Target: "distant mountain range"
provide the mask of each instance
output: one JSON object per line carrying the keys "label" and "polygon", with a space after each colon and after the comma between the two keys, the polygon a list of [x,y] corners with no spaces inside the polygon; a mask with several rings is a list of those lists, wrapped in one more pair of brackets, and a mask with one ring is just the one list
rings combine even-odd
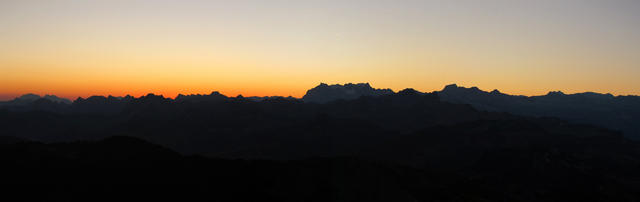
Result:
{"label": "distant mountain range", "polygon": [[[559,91],[554,91],[542,96],[521,96],[504,94],[497,90],[489,92],[483,91],[476,87],[466,88],[453,84],[446,86],[443,90],[434,92],[443,101],[461,104],[471,104],[475,109],[497,112],[506,112],[520,115],[542,117],[555,117],[571,121],[575,123],[582,123],[593,124],[622,131],[629,137],[635,139],[640,139],[640,96],[614,96],[610,94],[604,94],[589,92],[573,94],[565,94]],[[366,84],[329,85],[322,84],[308,91],[302,99],[306,102],[324,103],[339,100],[351,100],[363,96],[380,96],[395,93],[389,89],[375,89]]]}
{"label": "distant mountain range", "polygon": [[[406,89],[396,92],[374,89],[367,84],[323,85],[311,90],[302,100],[282,97],[249,98],[240,96],[228,97],[217,92],[206,95],[181,95],[174,99],[152,94],[140,97],[96,96],[78,99],[70,104],[39,98],[25,105],[0,107],[0,158],[12,174],[2,180],[11,182],[71,184],[63,189],[34,190],[40,193],[97,196],[107,195],[122,188],[121,183],[177,183],[189,188],[184,195],[201,194],[211,197],[223,197],[219,201],[546,201],[638,201],[640,197],[640,142],[626,138],[620,132],[597,126],[611,123],[607,120],[637,120],[635,97],[616,97],[591,94],[566,95],[558,93],[536,97],[513,96],[450,85],[442,91],[427,93]],[[597,124],[575,124],[584,120],[565,121],[559,118],[548,117],[544,114],[571,117],[593,116]],[[98,189],[82,189],[95,182],[115,185]],[[162,193],[177,193],[172,190],[160,191],[155,189],[144,196]],[[638,126],[632,122],[620,122],[632,128]],[[144,186],[132,185],[126,189],[137,190]],[[542,113],[531,117],[519,113]],[[515,110],[511,114],[500,110]]]}
{"label": "distant mountain range", "polygon": [[[544,144],[579,141],[584,138],[599,137],[625,142],[619,133],[591,126],[573,125],[559,119],[526,117],[504,113],[480,111],[467,104],[457,104],[441,101],[436,93],[421,93],[409,88],[395,93],[376,96],[363,96],[353,99],[342,99],[320,104],[282,98],[267,99],[256,101],[241,97],[227,97],[215,92],[208,95],[197,95],[183,96],[173,99],[151,94],[137,98],[129,97],[105,97],[97,96],[76,100],[71,105],[34,100],[34,109],[0,110],[0,130],[2,135],[46,142],[96,140],[116,135],[134,136],[168,147],[185,154],[204,154],[210,156],[230,158],[287,159],[301,159],[320,156],[354,156],[411,165],[431,164],[441,157],[429,160],[421,158],[434,152],[449,155],[453,167],[472,161],[455,153],[465,149],[480,152],[492,147],[521,147],[530,144]],[[458,150],[438,150],[436,142]]]}
{"label": "distant mountain range", "polygon": [[[446,86],[443,90],[435,92],[441,100],[454,103],[469,104],[475,108],[481,110],[497,112],[506,112],[521,115],[541,117],[555,117],[571,121],[575,123],[582,123],[593,124],[622,131],[629,137],[635,139],[640,139],[640,102],[640,96],[614,96],[610,94],[602,94],[590,92],[573,94],[565,94],[559,91],[554,91],[542,96],[520,96],[504,94],[497,90],[489,92],[483,91],[476,87],[466,88],[453,84]],[[308,91],[302,99],[306,102],[324,103],[337,100],[351,100],[361,96],[378,96],[392,94],[392,89],[375,89],[366,84],[327,85],[321,83],[320,85]]]}
{"label": "distant mountain range", "polygon": [[395,92],[390,89],[375,89],[370,86],[369,83],[364,83],[354,84],[350,83],[343,85],[336,84],[332,85],[328,85],[322,82],[321,84],[307,91],[307,93],[301,99],[306,102],[321,103],[325,103],[333,101],[342,99],[346,100],[350,100],[358,98],[362,96],[376,96],[393,94]]}
{"label": "distant mountain range", "polygon": [[[446,86],[443,90],[433,92],[443,101],[460,104],[468,104],[479,110],[495,112],[505,112],[520,115],[540,117],[555,117],[577,123],[592,124],[621,131],[628,137],[634,139],[640,139],[640,96],[616,96],[589,92],[573,94],[565,94],[559,91],[554,91],[542,96],[521,96],[504,94],[497,90],[489,92],[481,90],[476,87],[469,88],[461,87],[453,84]],[[311,89],[300,99],[289,97],[272,96],[268,97],[228,97],[215,91],[208,95],[179,95],[175,99],[165,98],[167,102],[206,101],[218,101],[236,99],[241,99],[253,101],[275,100],[280,99],[309,103],[324,104],[341,100],[354,100],[363,96],[370,97],[375,97],[395,94],[392,89],[378,89],[371,87],[369,83],[347,84],[342,85],[338,84],[330,85],[322,83]],[[30,110],[35,109],[48,111],[65,112],[73,111],[78,112],[92,112],[115,113],[129,101],[135,100],[133,96],[119,97],[113,97],[93,96],[86,99],[80,98],[73,102],[69,100],[51,95],[40,96],[32,94],[27,94],[7,102],[0,102],[0,108],[7,108],[15,110]],[[421,94],[425,93],[415,92]]]}
{"label": "distant mountain range", "polygon": [[70,104],[72,103],[72,101],[67,99],[58,97],[54,95],[48,95],[42,96],[34,94],[29,93],[21,96],[9,101],[1,102],[0,101],[0,106],[12,106],[27,105],[32,103],[40,99],[42,99],[57,103]]}
{"label": "distant mountain range", "polygon": [[475,108],[481,110],[501,112],[508,112],[514,114],[541,117],[556,117],[578,123],[584,123],[593,124],[617,130],[623,131],[629,138],[640,139],[640,103],[640,97],[636,96],[614,96],[610,94],[602,94],[590,92],[573,94],[565,94],[559,91],[550,92],[546,95],[540,96],[517,96],[504,94],[496,90],[489,92],[483,91],[475,87],[469,88],[460,87],[454,84],[446,86],[442,91],[437,92],[441,100],[454,103],[470,104]]}

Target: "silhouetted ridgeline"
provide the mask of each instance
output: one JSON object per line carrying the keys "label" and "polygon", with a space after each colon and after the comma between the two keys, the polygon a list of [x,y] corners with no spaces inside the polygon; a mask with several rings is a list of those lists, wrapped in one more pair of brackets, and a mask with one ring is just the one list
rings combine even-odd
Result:
{"label": "silhouetted ridgeline", "polygon": [[[621,131],[628,137],[634,139],[640,139],[640,111],[640,96],[614,96],[610,94],[587,93],[565,94],[559,91],[551,92],[543,96],[516,96],[504,94],[497,90],[489,92],[483,91],[475,87],[471,88],[464,88],[453,84],[447,86],[441,91],[435,92],[441,100],[454,103],[469,104],[479,110],[506,112],[519,115],[542,117],[555,117],[577,123],[592,124]],[[68,100],[49,95],[42,97],[32,94],[28,94],[7,102],[0,102],[0,108],[7,108],[13,111],[20,111],[41,110],[62,113],[89,113],[93,112],[108,113],[119,113],[125,104],[134,99],[130,96],[124,97],[110,97],[95,96],[84,99],[80,98],[72,103]],[[329,85],[323,83],[309,90],[301,100],[310,103],[326,103],[341,100],[352,100],[364,96],[373,97],[394,94],[391,89],[374,89],[367,83],[359,84]],[[180,95],[169,102],[234,100],[217,92],[207,95]],[[295,101],[297,98],[273,96],[274,97],[247,97],[246,100],[257,101],[280,99]]]}
{"label": "silhouetted ridgeline", "polygon": [[471,104],[475,108],[481,110],[507,112],[521,115],[541,117],[545,116],[550,117],[556,117],[578,123],[588,123],[621,131],[628,137],[635,139],[640,139],[640,104],[640,97],[636,96],[614,96],[610,94],[602,94],[589,92],[573,94],[565,94],[559,91],[551,92],[543,96],[516,96],[504,94],[495,89],[491,92],[482,91],[475,87],[471,88],[458,87],[454,84],[445,87],[442,91],[438,92],[438,96],[444,101],[456,103]]}
{"label": "silhouetted ridgeline", "polygon": [[375,89],[371,87],[368,83],[354,84],[350,83],[343,85],[336,84],[332,85],[328,85],[322,82],[321,84],[307,91],[307,93],[303,96],[302,100],[306,102],[319,103],[325,103],[333,101],[342,99],[347,100],[355,99],[364,96],[376,96],[393,94],[394,92],[390,89]]}
{"label": "silhouetted ridgeline", "polygon": [[[561,95],[557,93],[539,97],[519,97],[450,86],[440,92],[422,93],[408,88],[397,93],[372,89],[367,83],[342,85],[321,85],[313,89],[302,99],[279,97],[252,98],[228,97],[216,92],[206,95],[181,95],[173,99],[151,94],[140,97],[91,97],[68,104],[47,99],[36,99],[21,106],[5,102],[0,112],[0,154],[17,173],[40,173],[32,170],[39,169],[67,172],[78,170],[94,173],[70,173],[68,179],[52,174],[27,175],[26,183],[45,182],[70,185],[54,192],[61,194],[97,194],[134,190],[136,186],[105,186],[101,189],[91,189],[79,185],[94,182],[99,184],[128,183],[181,183],[185,186],[166,186],[194,196],[206,195],[210,199],[244,201],[336,201],[637,201],[640,188],[640,145],[635,141],[624,138],[622,133],[591,125],[576,124],[556,118],[517,115],[501,112],[511,110],[509,106],[537,107],[544,112],[545,103],[580,102],[573,109],[592,105],[597,102],[584,100],[601,99],[599,104],[624,103],[618,110],[637,104],[637,97],[621,97],[605,98],[595,95]],[[505,106],[493,106],[493,101],[479,102],[485,99],[503,99]],[[636,119],[635,108],[628,108],[627,118]],[[535,104],[508,104],[523,99]],[[607,110],[585,110],[585,113],[602,113]],[[468,99],[482,104],[459,104]],[[484,105],[503,108],[493,109],[478,107]],[[22,175],[14,175],[17,182]]]}

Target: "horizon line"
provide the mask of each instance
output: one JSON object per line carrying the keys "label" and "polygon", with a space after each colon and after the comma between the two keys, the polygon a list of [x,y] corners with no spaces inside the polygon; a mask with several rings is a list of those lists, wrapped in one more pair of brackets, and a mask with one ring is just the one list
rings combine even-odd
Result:
{"label": "horizon line", "polygon": [[[131,94],[119,95],[107,94],[109,95],[100,94],[96,94],[84,97],[82,96],[75,96],[71,97],[67,96],[59,96],[54,93],[43,93],[45,94],[32,93],[12,94],[0,93],[0,102],[10,101],[25,95],[36,95],[40,97],[51,96],[66,99],[72,102],[80,98],[85,99],[96,96],[103,97],[112,97],[123,98],[129,96],[136,98],[139,98],[150,95],[161,96],[165,98],[174,99],[181,95],[185,96],[198,95],[210,95],[217,92],[217,93],[230,98],[234,98],[240,96],[247,98],[248,97],[277,97],[301,99],[303,98],[290,95],[286,96],[282,95],[265,95],[267,96],[250,95],[246,96],[240,93],[234,96],[228,95],[216,90],[211,90],[209,94],[195,93],[179,93],[175,96],[166,96],[161,93],[154,93],[152,92],[139,94],[136,96]],[[610,95],[615,97],[634,96],[640,96],[640,95],[628,94],[621,94],[605,93],[590,91],[586,91],[566,94],[561,90],[556,90],[548,91],[547,94],[530,95],[512,94],[503,92],[498,89],[491,90],[484,90],[475,86],[467,87],[458,85],[455,83],[445,85],[441,90],[425,91],[417,90],[414,88],[404,88],[401,90],[394,90],[391,88],[377,88],[369,86],[374,89],[390,89],[395,93],[407,89],[413,89],[422,93],[430,93],[443,91],[446,87],[451,86],[468,89],[474,89],[474,88],[483,92],[489,93],[493,91],[497,91],[503,94],[511,96],[516,96],[533,97],[544,96],[553,93],[559,92],[567,95],[571,95],[588,93],[592,93],[606,95]],[[307,90],[307,91],[323,84],[330,85],[328,86],[338,85],[343,86],[349,84],[369,84],[369,82],[357,83],[343,83],[331,84],[320,82],[319,84]],[[11,95],[10,97],[6,95]]]}

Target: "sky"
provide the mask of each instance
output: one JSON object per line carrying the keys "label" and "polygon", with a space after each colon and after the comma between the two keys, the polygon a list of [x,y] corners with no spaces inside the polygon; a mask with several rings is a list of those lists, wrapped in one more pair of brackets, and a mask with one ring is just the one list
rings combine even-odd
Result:
{"label": "sky", "polygon": [[227,95],[260,96],[275,95],[301,97],[306,91],[322,82],[330,84],[369,82],[373,87],[397,90],[411,88],[428,92],[442,89],[445,85],[455,83],[461,86],[475,86],[485,90],[498,89],[504,93],[524,95],[538,95],[557,90],[573,93],[590,91],[617,95],[640,94],[640,1],[634,0],[444,0],[440,1],[364,0],[360,1],[338,0],[305,1],[257,0],[93,0],[0,0],[0,100],[7,100],[24,93],[53,94],[72,99],[94,95],[137,96],[152,93],[173,97],[179,94],[220,92]]}

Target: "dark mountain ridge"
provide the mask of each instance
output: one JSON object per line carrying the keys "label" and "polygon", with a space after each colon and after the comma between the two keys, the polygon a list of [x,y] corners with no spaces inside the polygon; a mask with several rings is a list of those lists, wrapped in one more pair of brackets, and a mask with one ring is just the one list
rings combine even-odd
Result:
{"label": "dark mountain ridge", "polygon": [[446,86],[442,91],[437,92],[441,100],[454,103],[469,104],[475,108],[481,110],[500,112],[507,112],[520,115],[542,117],[555,117],[567,120],[576,123],[587,123],[622,131],[628,138],[640,139],[640,117],[640,97],[636,96],[614,96],[610,94],[602,94],[590,92],[571,94],[565,94],[559,91],[554,91],[542,96],[515,96],[503,94],[496,90],[489,92],[483,91],[475,87],[469,88],[460,87],[454,84]]}
{"label": "dark mountain ridge", "polygon": [[[77,99],[73,104],[52,110],[15,111],[9,110],[0,111],[0,127],[5,135],[46,142],[95,140],[115,135],[124,135],[137,137],[166,146],[186,154],[202,154],[221,157],[283,159],[296,159],[317,156],[351,155],[370,156],[377,160],[378,155],[373,155],[385,147],[385,143],[391,141],[404,142],[414,134],[427,130],[434,130],[440,127],[453,127],[475,122],[491,125],[495,122],[514,123],[524,122],[523,128],[530,132],[541,133],[552,143],[554,136],[563,137],[576,133],[577,128],[562,120],[547,118],[531,118],[497,112],[478,111],[469,105],[442,102],[436,93],[421,93],[412,89],[406,89],[397,93],[374,96],[363,96],[350,100],[342,99],[323,104],[312,103],[283,98],[271,98],[258,101],[241,97],[227,97],[215,92],[209,95],[179,96],[176,100],[152,94],[137,98],[129,97],[121,98],[96,96],[85,99]],[[591,133],[616,136],[616,132],[593,128],[585,130]],[[395,157],[406,156],[389,148],[388,153]],[[402,163],[416,164],[410,160]]]}
{"label": "dark mountain ridge", "polygon": [[[577,123],[592,124],[616,130],[622,131],[627,137],[635,139],[640,138],[640,125],[636,124],[640,121],[640,96],[616,96],[591,92],[571,94],[565,94],[559,91],[553,91],[541,96],[517,96],[505,94],[497,90],[489,92],[483,91],[475,87],[465,88],[453,84],[446,86],[443,90],[434,92],[440,100],[453,103],[468,104],[479,110],[495,112],[506,112],[519,115],[541,117],[555,117]],[[85,99],[80,97],[74,101],[61,101],[55,96],[48,95],[44,97],[28,94],[0,105],[0,109],[4,108],[11,111],[25,111],[40,110],[66,114],[88,113],[109,114],[116,114],[123,110],[127,104],[135,100],[151,97],[159,97],[152,94],[138,98],[131,97],[93,96]],[[342,100],[353,100],[363,96],[375,97],[394,94],[391,89],[374,89],[367,83],[356,84],[334,85],[321,84],[309,91],[300,101],[311,103],[327,103]],[[208,95],[179,95],[174,99],[161,97],[168,102],[184,103],[189,102],[221,102],[237,100],[253,101],[257,102],[283,99],[294,102],[298,102],[297,98],[276,96],[270,97],[228,97],[215,91]]]}
{"label": "dark mountain ridge", "polygon": [[[77,100],[70,105],[39,99],[27,107],[0,109],[0,137],[0,155],[13,175],[3,181],[45,185],[42,190],[24,189],[57,196],[83,196],[110,195],[129,192],[145,195],[162,191],[154,196],[165,198],[165,194],[176,193],[173,197],[198,196],[221,201],[396,201],[637,201],[640,182],[640,146],[638,142],[626,138],[619,132],[593,125],[578,124],[546,116],[526,116],[497,111],[481,110],[471,105],[442,101],[441,92],[422,93],[412,89],[407,90],[381,95],[367,95],[321,103],[278,97],[257,100],[240,96],[228,97],[215,92],[208,95],[183,95],[173,99],[151,94],[137,98],[96,96]],[[143,191],[146,183],[153,184],[150,191]],[[479,95],[486,93],[472,88]],[[506,96],[494,90],[496,96]],[[565,97],[556,92],[552,96]]]}
{"label": "dark mountain ridge", "polygon": [[307,91],[307,93],[301,99],[306,102],[321,103],[325,103],[333,101],[342,99],[347,100],[355,99],[362,96],[376,96],[393,94],[394,92],[390,89],[375,89],[370,86],[369,83],[362,83],[356,84],[348,83],[344,85],[336,84],[332,85],[328,85],[323,83]]}
{"label": "dark mountain ridge", "polygon": [[[555,117],[577,123],[592,124],[621,131],[629,138],[640,139],[640,125],[635,123],[640,122],[640,96],[616,96],[590,92],[571,94],[565,94],[559,91],[553,91],[541,96],[521,96],[504,94],[496,89],[490,92],[482,91],[476,87],[466,88],[453,84],[446,86],[443,90],[434,92],[440,100],[453,103],[468,104],[479,110],[495,112],[506,112],[519,115],[541,117]],[[184,103],[189,102],[220,102],[238,100],[261,102],[281,99],[296,102],[300,101],[320,104],[345,100],[353,100],[363,96],[374,97],[395,94],[391,89],[374,89],[367,83],[338,85],[328,85],[323,83],[314,88],[310,89],[304,97],[300,99],[276,96],[268,97],[228,97],[215,91],[208,95],[179,95],[174,99],[161,97],[168,102]],[[11,101],[0,104],[0,109],[4,108],[11,111],[25,111],[40,110],[61,113],[85,113],[116,114],[123,110],[127,104],[134,100],[157,96],[152,94],[138,98],[131,97],[93,96],[85,99],[79,98],[72,102],[49,95],[42,97],[31,94],[27,94]]]}

